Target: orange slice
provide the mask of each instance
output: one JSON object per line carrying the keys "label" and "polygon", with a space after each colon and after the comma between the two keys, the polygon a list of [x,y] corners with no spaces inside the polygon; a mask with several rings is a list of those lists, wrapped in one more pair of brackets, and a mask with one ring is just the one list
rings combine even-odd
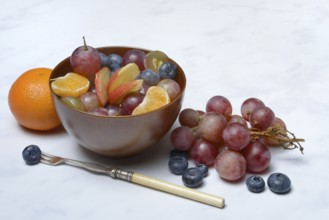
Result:
{"label": "orange slice", "polygon": [[138,105],[134,110],[132,113],[132,115],[136,115],[146,113],[155,110],[164,106],[169,103],[170,103],[170,98],[166,90],[158,86],[151,86],[147,91],[145,96],[143,102]]}
{"label": "orange slice", "polygon": [[85,77],[81,75],[75,73],[69,72],[71,73],[68,73],[64,76],[56,78],[55,78],[53,82],[52,80],[51,87],[55,94],[62,97],[67,96],[78,97],[88,91],[90,84],[89,80]]}

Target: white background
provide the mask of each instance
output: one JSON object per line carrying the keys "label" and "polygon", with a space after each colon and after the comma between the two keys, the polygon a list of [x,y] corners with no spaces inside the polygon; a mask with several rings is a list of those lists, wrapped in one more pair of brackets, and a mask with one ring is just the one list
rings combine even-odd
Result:
{"label": "white background", "polygon": [[[47,0],[6,0],[1,2],[0,15],[0,107],[0,135],[1,139],[0,160],[0,219],[196,219],[324,219],[329,213],[328,136],[329,82],[329,3],[325,0],[279,0],[275,1],[255,0],[205,0],[199,1],[177,0],[147,0],[143,1],[123,0],[99,0],[89,1]],[[188,80],[183,106],[203,110],[208,99],[215,95],[224,95],[232,102],[234,114],[239,114],[240,105],[246,98],[255,97],[262,99],[287,125],[297,136],[306,139],[304,156],[298,150],[290,151],[271,149],[272,157],[270,170],[262,175],[265,181],[271,172],[285,172],[292,180],[292,191],[285,195],[276,195],[267,188],[262,194],[249,193],[243,181],[231,184],[221,180],[213,168],[199,190],[224,197],[226,201],[225,209],[219,209],[128,183],[65,166],[51,167],[45,165],[27,166],[22,159],[21,154],[24,147],[30,144],[37,144],[46,152],[67,157],[111,165],[116,165],[171,182],[182,185],[180,177],[170,174],[167,166],[168,154],[172,147],[168,135],[150,150],[133,158],[122,160],[115,160],[94,154],[77,145],[62,128],[47,132],[35,132],[19,127],[8,107],[8,92],[15,79],[26,70],[36,67],[54,68],[61,60],[69,56],[74,49],[82,44],[82,36],[86,36],[88,44],[95,47],[125,45],[163,51],[180,64],[185,72]]]}

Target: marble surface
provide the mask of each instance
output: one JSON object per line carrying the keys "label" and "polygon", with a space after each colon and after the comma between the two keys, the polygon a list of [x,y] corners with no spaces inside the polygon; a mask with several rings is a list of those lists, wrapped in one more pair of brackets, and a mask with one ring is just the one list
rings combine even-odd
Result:
{"label": "marble surface", "polygon": [[[0,130],[1,142],[0,165],[0,219],[155,219],[283,219],[324,219],[329,213],[328,135],[329,83],[329,2],[324,0],[279,0],[275,1],[255,0],[207,0],[199,1],[177,0],[147,0],[143,1],[125,0],[116,1],[110,0],[78,1],[56,0],[3,0],[0,9],[0,81]],[[262,175],[265,179],[273,172],[284,172],[292,179],[292,190],[288,195],[273,194],[268,188],[261,194],[250,193],[245,186],[244,181],[232,184],[221,180],[213,168],[199,190],[224,197],[226,201],[225,209],[219,209],[128,183],[65,166],[51,167],[45,165],[27,166],[20,155],[24,147],[30,144],[37,144],[46,152],[67,157],[110,165],[115,165],[178,184],[182,184],[180,177],[170,174],[167,167],[167,156],[171,147],[168,134],[151,150],[129,159],[115,160],[91,153],[77,145],[62,128],[47,132],[35,132],[19,127],[8,107],[7,96],[11,85],[22,72],[35,67],[48,67],[52,68],[81,44],[83,34],[87,39],[88,43],[94,47],[124,45],[161,50],[177,61],[185,70],[188,81],[183,108],[204,109],[206,101],[214,95],[223,95],[231,100],[234,113],[239,114],[240,104],[249,97],[258,97],[274,110],[276,115],[284,119],[289,129],[299,137],[305,138],[305,154],[301,155],[298,150],[290,151],[271,149],[272,157],[270,170]]]}

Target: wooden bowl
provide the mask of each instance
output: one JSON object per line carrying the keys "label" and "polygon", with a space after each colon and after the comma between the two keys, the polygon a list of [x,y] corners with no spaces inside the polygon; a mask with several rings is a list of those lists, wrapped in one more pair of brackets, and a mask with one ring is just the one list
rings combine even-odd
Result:
{"label": "wooden bowl", "polygon": [[[78,144],[89,150],[102,155],[118,158],[123,157],[132,156],[141,152],[148,148],[157,146],[156,144],[169,130],[175,121],[181,109],[186,83],[186,78],[182,69],[175,61],[171,60],[177,65],[178,74],[177,81],[181,88],[181,92],[177,97],[164,107],[148,113],[134,116],[100,116],[94,115],[81,111],[73,109],[67,106],[51,91],[53,100],[59,117],[65,130],[73,137]],[[51,74],[50,79],[65,75],[67,73],[73,71],[70,64],[69,56],[58,64],[53,70]],[[107,55],[114,53],[123,56],[125,52],[131,49],[139,49],[141,48],[121,47],[101,47],[96,50]],[[142,49],[146,54],[150,50]]]}

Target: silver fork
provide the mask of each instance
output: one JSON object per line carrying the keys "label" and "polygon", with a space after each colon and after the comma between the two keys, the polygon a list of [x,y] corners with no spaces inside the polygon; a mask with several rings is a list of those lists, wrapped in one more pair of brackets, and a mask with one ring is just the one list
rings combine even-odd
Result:
{"label": "silver fork", "polygon": [[98,164],[80,161],[61,157],[48,154],[49,153],[41,152],[41,162],[48,165],[56,166],[62,164],[70,165],[76,167],[77,167],[96,173],[109,175],[111,177],[115,179],[119,179],[123,180],[165,192],[179,196],[196,201],[210,205],[220,208],[223,208],[225,204],[224,198],[219,197],[192,189],[174,184],[150,177],[146,176],[142,174],[113,167],[109,168]]}

